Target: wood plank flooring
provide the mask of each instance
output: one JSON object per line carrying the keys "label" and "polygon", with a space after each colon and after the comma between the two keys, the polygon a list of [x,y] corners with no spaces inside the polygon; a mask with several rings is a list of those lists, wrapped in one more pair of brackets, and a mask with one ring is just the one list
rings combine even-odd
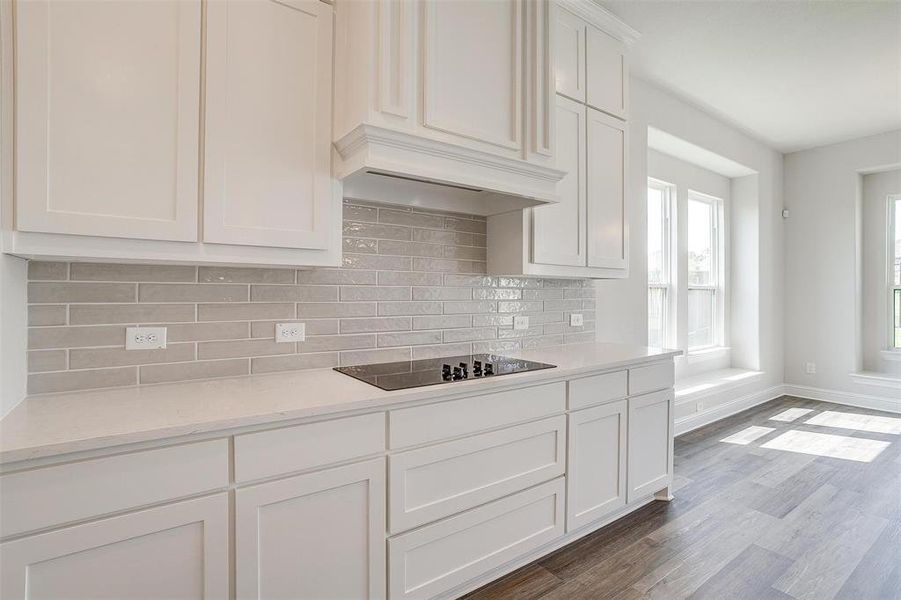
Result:
{"label": "wood plank flooring", "polygon": [[[788,397],[784,397],[676,438],[674,500],[669,503],[657,501],[595,532],[464,597],[468,600],[706,599],[901,600],[901,415]],[[830,426],[804,423],[811,419]],[[727,437],[738,443],[722,442]]]}

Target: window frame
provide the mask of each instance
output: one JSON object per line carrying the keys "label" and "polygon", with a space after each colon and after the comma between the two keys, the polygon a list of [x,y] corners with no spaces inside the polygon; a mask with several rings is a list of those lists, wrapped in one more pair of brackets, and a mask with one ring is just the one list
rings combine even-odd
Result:
{"label": "window frame", "polygon": [[[685,324],[685,348],[687,356],[707,353],[725,347],[725,238],[725,208],[723,199],[691,189],[687,191],[686,206],[686,236],[689,225],[687,221],[687,210],[688,202],[695,201],[710,205],[712,227],[710,232],[711,250],[711,284],[692,284],[686,281],[686,301],[689,293],[693,290],[705,290],[713,292],[712,323],[712,343],[701,346],[690,346],[688,340],[688,320]],[[686,273],[688,259],[686,250]],[[686,237],[685,247],[688,242]]]}
{"label": "window frame", "polygon": [[660,191],[663,203],[662,246],[664,254],[662,258],[664,269],[663,282],[652,282],[648,278],[647,289],[661,289],[664,293],[663,328],[664,345],[668,347],[676,347],[675,338],[677,315],[676,311],[677,277],[675,242],[674,228],[677,205],[677,190],[676,185],[659,179],[647,177],[647,189],[655,189]]}
{"label": "window frame", "polygon": [[887,306],[886,333],[886,342],[885,347],[887,352],[896,353],[901,357],[901,346],[895,345],[894,297],[896,293],[901,293],[901,282],[895,283],[894,275],[895,251],[895,226],[896,212],[901,204],[901,194],[891,194],[887,196],[886,247],[887,266],[886,273]]}

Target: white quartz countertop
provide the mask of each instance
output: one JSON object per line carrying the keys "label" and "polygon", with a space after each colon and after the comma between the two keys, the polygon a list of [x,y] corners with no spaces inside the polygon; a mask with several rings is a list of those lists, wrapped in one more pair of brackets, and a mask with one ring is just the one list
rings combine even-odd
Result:
{"label": "white quartz countertop", "polygon": [[558,368],[492,378],[388,392],[329,369],[321,369],[200,381],[42,395],[26,398],[0,421],[0,464],[201,433],[365,410],[377,410],[403,403],[466,396],[532,383],[570,378],[581,374],[665,359],[677,355],[679,351],[609,343],[586,343],[507,353],[511,356],[553,364]]}

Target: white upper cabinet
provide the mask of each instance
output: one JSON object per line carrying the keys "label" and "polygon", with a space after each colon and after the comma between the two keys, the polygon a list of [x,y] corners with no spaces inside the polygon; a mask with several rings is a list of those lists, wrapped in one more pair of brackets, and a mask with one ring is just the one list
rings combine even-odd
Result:
{"label": "white upper cabinet", "polygon": [[3,48],[4,68],[15,67],[16,87],[2,89],[3,103],[15,96],[17,136],[2,139],[16,163],[15,219],[3,250],[20,256],[50,259],[204,262],[304,266],[337,266],[340,262],[341,188],[332,177],[332,102],[334,14],[331,5],[317,0],[220,0],[206,3],[202,13],[200,0],[21,0],[0,5],[0,39],[16,39]]}
{"label": "white upper cabinet", "polygon": [[586,71],[587,105],[622,119],[628,118],[628,94],[629,78],[625,44],[600,30],[588,25],[586,36]]}
{"label": "white upper cabinet", "polygon": [[586,55],[586,23],[571,12],[558,8],[555,28],[556,34],[556,60],[555,77],[557,93],[583,103],[586,99],[585,65]]}
{"label": "white upper cabinet", "polygon": [[16,222],[18,230],[112,237],[188,241],[197,240],[198,188],[198,148],[201,60],[201,9],[199,0],[114,2],[31,0],[16,3],[16,199]]}
{"label": "white upper cabinet", "polygon": [[[345,181],[345,196],[399,202],[402,195],[421,205],[490,214],[556,201],[555,186],[564,173],[554,167],[553,38],[551,0],[377,0],[370,2],[337,2],[335,135],[336,174]],[[448,198],[447,188],[412,186],[411,181],[454,185],[454,198]]]}
{"label": "white upper cabinet", "polygon": [[626,269],[628,265],[627,259],[628,241],[628,224],[626,220],[626,159],[627,139],[626,122],[589,108],[587,112],[587,144],[588,266],[612,269]]}
{"label": "white upper cabinet", "polygon": [[568,173],[558,186],[560,203],[532,209],[532,259],[536,264],[586,266],[586,158],[586,107],[563,96],[557,96],[557,164]]}
{"label": "white upper cabinet", "polygon": [[331,201],[331,160],[332,8],[319,0],[258,0],[231,2],[212,2],[207,5],[207,47],[203,241],[207,242],[295,248],[325,249],[329,241],[329,205]]}
{"label": "white upper cabinet", "polygon": [[557,167],[566,173],[556,186],[558,204],[490,216],[488,222],[488,272],[497,275],[532,275],[548,277],[628,278],[627,158],[628,154],[628,74],[625,50],[637,33],[594,2],[583,0],[556,0],[554,11],[555,87],[557,94],[554,155]]}

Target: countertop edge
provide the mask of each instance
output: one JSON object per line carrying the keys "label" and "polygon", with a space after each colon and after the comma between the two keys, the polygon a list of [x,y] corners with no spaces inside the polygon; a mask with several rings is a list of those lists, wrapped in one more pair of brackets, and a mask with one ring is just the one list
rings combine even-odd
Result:
{"label": "countertop edge", "polygon": [[[277,426],[281,424],[333,416],[337,418],[346,414],[358,414],[398,408],[399,405],[414,405],[453,400],[464,397],[501,391],[527,385],[546,383],[639,365],[669,360],[683,352],[676,350],[666,350],[654,355],[642,356],[575,367],[562,367],[507,376],[492,381],[490,387],[484,387],[485,380],[471,382],[482,386],[477,389],[461,386],[452,391],[443,386],[417,388],[395,392],[383,397],[373,388],[374,396],[334,405],[324,405],[221,419],[126,432],[19,447],[0,451],[0,465],[7,467],[12,464],[76,454],[114,449],[131,445],[158,442],[194,435],[214,434],[220,432],[228,436],[230,431],[242,428],[268,425]],[[177,392],[179,386],[192,381],[164,385]],[[514,356],[532,354],[537,351],[522,351],[510,354]],[[47,395],[24,399],[23,403],[35,398],[48,399]],[[247,379],[251,375],[233,379]]]}

